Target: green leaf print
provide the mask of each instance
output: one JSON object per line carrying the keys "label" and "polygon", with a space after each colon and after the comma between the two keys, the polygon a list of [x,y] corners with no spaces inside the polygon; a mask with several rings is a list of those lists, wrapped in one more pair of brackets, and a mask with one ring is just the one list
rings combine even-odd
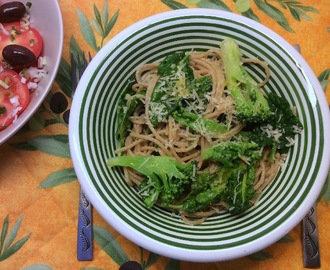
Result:
{"label": "green leaf print", "polygon": [[329,78],[330,80],[330,68],[325,70],[318,76],[318,79],[324,91],[325,91],[330,81]]}
{"label": "green leaf print", "polygon": [[28,240],[30,236],[30,234],[27,235],[20,239],[14,243],[16,237],[22,221],[23,217],[24,216],[20,216],[19,218],[12,228],[8,235],[9,223],[9,215],[7,215],[4,220],[1,233],[0,242],[0,261],[2,261],[15,254]]}
{"label": "green leaf print", "polygon": [[141,250],[141,261],[143,268],[143,269],[147,269],[148,268],[152,265],[158,260],[160,256],[158,254],[151,252],[149,252],[149,254],[148,258],[146,262],[144,261],[143,256],[144,249],[142,247]]}
{"label": "green leaf print", "polygon": [[86,15],[81,11],[77,8],[76,10],[78,15],[81,32],[84,38],[89,45],[96,51],[100,50],[99,49],[96,43],[96,39],[92,28]]}
{"label": "green leaf print", "polygon": [[93,228],[94,237],[99,246],[119,265],[121,265],[129,260],[128,256],[125,253],[118,242],[115,238],[111,233],[111,232],[100,226],[94,225]]}
{"label": "green leaf print", "polygon": [[[109,21],[108,6],[108,1],[106,0],[101,12],[94,3],[93,5],[94,17],[92,18],[90,23],[87,17],[81,10],[77,9],[79,21],[81,32],[83,36],[86,41],[95,51],[99,51],[103,46],[105,40],[110,33],[116,22],[118,18],[119,14],[119,9],[114,14]],[[100,45],[97,45],[96,38],[92,26],[93,26],[97,34],[101,36],[101,41]]]}
{"label": "green leaf print", "polygon": [[238,0],[234,2],[236,3],[235,4],[236,10],[242,13],[246,12],[250,9],[251,5],[250,0]]}
{"label": "green leaf print", "polygon": [[323,197],[326,204],[328,205],[330,201],[330,171],[329,171],[324,185],[322,189],[321,193],[318,199],[318,201],[322,199],[322,197]]}
{"label": "green leaf print", "polygon": [[301,21],[301,19],[305,19],[306,20],[311,21],[311,17],[306,14],[306,12],[318,13],[318,11],[317,9],[310,6],[306,6],[302,5],[299,1],[295,1],[289,0],[291,1],[283,0],[276,0],[280,6],[284,9],[289,9],[290,12],[294,19],[298,20],[296,21]]}
{"label": "green leaf print", "polygon": [[162,0],[160,1],[169,7],[173,9],[182,9],[187,8],[186,6],[176,1],[172,0]]}
{"label": "green leaf print", "polygon": [[199,3],[201,0],[186,0],[187,4],[191,5],[195,5]]}
{"label": "green leaf print", "polygon": [[41,151],[48,154],[56,156],[70,159],[71,158],[70,154],[68,138],[68,135],[60,134],[62,135],[45,135],[37,136],[33,138],[27,140],[28,143],[36,148]]}
{"label": "green leaf print", "polygon": [[248,256],[247,257],[247,258],[258,261],[263,261],[274,257],[270,254],[264,251],[260,251],[258,252],[257,252]]}
{"label": "green leaf print", "polygon": [[106,0],[104,6],[102,10],[102,16],[100,11],[94,3],[94,12],[95,18],[92,18],[92,22],[95,29],[102,38],[100,48],[102,47],[105,39],[110,33],[118,18],[119,14],[119,10],[117,10],[110,20],[109,22],[108,6],[108,2]]}
{"label": "green leaf print", "polygon": [[289,25],[289,23],[282,12],[279,9],[265,1],[261,0],[254,0],[254,1],[258,8],[262,11],[267,15],[275,20],[280,25],[288,31],[290,32],[294,32],[294,31]]}
{"label": "green leaf print", "polygon": [[242,13],[242,15],[258,22],[260,22],[260,21],[259,17],[255,14],[251,8],[250,9]]}
{"label": "green leaf print", "polygon": [[57,75],[56,76],[56,81],[64,93],[69,97],[71,97],[71,91],[72,93],[71,84],[71,76],[70,74],[71,70],[70,66],[65,59],[62,58],[60,64]]}
{"label": "green leaf print", "polygon": [[29,266],[22,269],[20,270],[53,270],[52,268],[44,264],[35,264],[30,266]]}
{"label": "green leaf print", "polygon": [[171,259],[166,266],[164,270],[179,270],[180,268],[180,261],[172,259]]}
{"label": "green leaf print", "polygon": [[48,188],[58,186],[62,184],[64,184],[77,180],[77,177],[74,168],[68,168],[54,172],[47,177],[39,186],[41,188]]}
{"label": "green leaf print", "polygon": [[279,243],[289,243],[294,242],[293,238],[289,235],[288,234],[286,235],[276,242]]}
{"label": "green leaf print", "polygon": [[223,1],[219,0],[201,0],[198,4],[199,7],[202,8],[210,8],[222,10],[227,11],[231,11],[230,9]]}
{"label": "green leaf print", "polygon": [[24,142],[19,142],[11,143],[10,145],[15,148],[20,150],[29,151],[34,151],[38,150],[37,148],[30,144],[26,141],[22,141]]}

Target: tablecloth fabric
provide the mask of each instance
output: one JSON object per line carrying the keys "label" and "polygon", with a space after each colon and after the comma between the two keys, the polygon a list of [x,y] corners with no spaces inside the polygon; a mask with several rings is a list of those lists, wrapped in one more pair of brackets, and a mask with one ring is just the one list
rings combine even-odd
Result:
{"label": "tablecloth fabric", "polygon": [[[119,244],[117,255],[110,251],[98,241],[94,240],[94,261],[81,262],[76,259],[76,242],[79,187],[78,181],[71,181],[51,187],[43,186],[45,179],[56,172],[72,168],[72,163],[70,159],[57,156],[38,150],[19,149],[16,142],[25,142],[38,136],[67,135],[68,129],[64,123],[58,123],[36,131],[26,130],[17,134],[0,147],[0,233],[4,225],[8,223],[8,231],[17,231],[13,244],[22,238],[25,242],[21,248],[0,262],[0,269],[12,270],[21,269],[71,269],[119,269],[120,264],[127,259],[136,261],[144,265],[144,269],[156,270],[191,270],[240,269],[244,270],[275,269],[303,269],[301,241],[301,225],[296,226],[281,242],[272,245],[257,253],[247,257],[224,262],[210,263],[197,263],[177,261],[150,253],[131,242],[111,228],[94,209],[93,216],[95,227],[109,239]],[[280,25],[268,14],[259,9],[256,1],[203,0],[199,1],[123,0],[109,0],[107,4],[110,17],[118,12],[118,17],[110,33],[106,38],[105,42],[127,27],[143,18],[175,8],[209,7],[219,8],[221,2],[233,12],[238,13],[239,4],[249,3],[251,8],[263,24],[275,31],[292,44],[300,44],[302,54],[317,76],[323,74],[323,85],[329,77],[330,61],[329,49],[330,39],[330,0],[295,1],[270,0],[266,1],[283,13],[293,31],[289,31]],[[89,21],[95,18],[94,5],[100,10],[105,6],[106,0],[83,1],[75,0],[59,0],[64,26],[64,44],[62,58],[70,64],[70,42],[73,36],[83,51],[91,51],[92,57],[96,53],[86,41],[81,31],[78,13],[85,14]],[[319,227],[322,269],[330,269],[330,221],[328,197],[324,195],[317,205]],[[298,20],[294,18],[294,11],[284,7],[285,2],[293,2],[303,7],[312,7],[312,9],[304,8],[299,10],[310,17],[309,21],[302,17]],[[50,91],[54,93],[63,90],[56,81]],[[97,44],[101,44],[101,38],[94,29]],[[326,96],[330,105],[330,87],[327,87]]]}

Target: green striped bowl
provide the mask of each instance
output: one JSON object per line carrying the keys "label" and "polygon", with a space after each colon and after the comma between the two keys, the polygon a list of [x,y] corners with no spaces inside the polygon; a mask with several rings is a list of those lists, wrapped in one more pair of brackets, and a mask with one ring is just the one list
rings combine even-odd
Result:
{"label": "green striped bowl", "polygon": [[[279,36],[267,28],[247,18],[230,13],[207,9],[187,9],[167,12],[147,18],[129,27],[112,39],[95,57],[86,70],[75,94],[70,117],[69,133],[71,153],[75,169],[80,182],[95,208],[113,228],[132,241],[141,246],[156,253],[176,259],[192,261],[216,261],[227,260],[247,255],[262,249],[277,241],[299,223],[317,198],[324,183],[329,166],[329,138],[329,111],[321,86],[311,69],[295,49]],[[200,226],[190,226],[183,223],[178,216],[159,207],[146,209],[135,189],[125,184],[121,170],[108,168],[106,162],[108,158],[114,156],[117,143],[115,138],[116,120],[116,109],[119,97],[127,81],[141,63],[156,61],[173,52],[181,50],[205,50],[212,47],[218,47],[220,42],[227,37],[231,37],[237,41],[245,56],[250,57],[257,57],[268,62],[271,70],[271,80],[265,87],[265,91],[273,91],[287,99],[291,105],[295,105],[304,128],[294,147],[290,152],[282,171],[278,173],[275,181],[267,188],[258,204],[241,216],[231,216],[227,214],[220,214],[210,218]],[[257,66],[251,65],[249,71],[257,81],[261,81],[264,76],[263,70]]]}

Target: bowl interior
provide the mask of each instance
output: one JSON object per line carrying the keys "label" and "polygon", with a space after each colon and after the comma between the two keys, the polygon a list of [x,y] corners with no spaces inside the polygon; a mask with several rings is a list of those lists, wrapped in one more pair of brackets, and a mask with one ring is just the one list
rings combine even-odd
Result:
{"label": "bowl interior", "polygon": [[[320,90],[310,70],[303,60],[288,44],[274,33],[258,24],[234,14],[200,9],[187,11],[174,11],[149,18],[129,28],[109,42],[94,59],[86,71],[78,87],[72,109],[69,132],[73,159],[79,180],[95,207],[112,226],[131,240],[157,253],[174,258],[192,261],[216,261],[230,259],[246,255],[259,250],[276,241],[290,231],[302,218],[317,197],[323,184],[324,168],[321,162],[325,157],[324,124],[323,113],[317,95]],[[108,158],[114,156],[117,143],[115,138],[117,102],[127,82],[132,76],[136,68],[143,63],[156,61],[175,51],[204,50],[218,46],[225,37],[236,39],[245,57],[256,57],[267,62],[271,70],[271,79],[264,88],[286,98],[290,104],[296,106],[298,115],[304,127],[302,134],[297,137],[296,144],[289,153],[285,164],[273,183],[267,188],[257,205],[240,216],[232,216],[226,213],[220,214],[210,218],[200,226],[190,226],[183,223],[177,215],[156,206],[152,209],[146,209],[135,189],[126,185],[120,169],[109,169],[106,164]],[[262,81],[264,77],[263,69],[256,65],[251,65],[247,67],[256,81]]]}
{"label": "bowl interior", "polygon": [[[31,100],[25,111],[19,116],[17,120],[4,130],[0,132],[0,145],[17,132],[31,117],[41,104],[47,95],[54,81],[60,63],[63,45],[63,26],[62,17],[58,2],[57,0],[50,0],[46,1],[40,0],[25,0],[20,2],[25,4],[29,2],[33,4],[30,10],[30,18],[31,26],[37,29],[41,34],[43,38],[43,50],[41,55],[46,57],[47,61],[47,64],[45,68],[47,70],[47,74],[39,84],[39,89],[33,92],[31,96]],[[4,0],[3,2],[10,2],[10,0]]]}

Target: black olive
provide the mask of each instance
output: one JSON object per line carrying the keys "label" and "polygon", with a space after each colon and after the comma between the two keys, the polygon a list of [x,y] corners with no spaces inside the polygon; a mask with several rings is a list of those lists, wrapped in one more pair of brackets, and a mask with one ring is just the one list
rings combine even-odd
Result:
{"label": "black olive", "polygon": [[50,108],[54,113],[59,114],[63,112],[67,109],[68,105],[68,103],[67,99],[64,95],[64,94],[60,92],[56,92],[51,96],[50,103]]}
{"label": "black olive", "polygon": [[11,2],[5,3],[0,6],[0,22],[2,23],[19,21],[24,15],[26,11],[24,4],[18,1],[15,1]]}
{"label": "black olive", "polygon": [[12,44],[14,45],[8,45],[3,49],[2,54],[3,57],[5,61],[7,61],[10,65],[15,66],[27,66],[32,64],[36,62],[36,57],[32,51],[25,47],[20,45]]}

